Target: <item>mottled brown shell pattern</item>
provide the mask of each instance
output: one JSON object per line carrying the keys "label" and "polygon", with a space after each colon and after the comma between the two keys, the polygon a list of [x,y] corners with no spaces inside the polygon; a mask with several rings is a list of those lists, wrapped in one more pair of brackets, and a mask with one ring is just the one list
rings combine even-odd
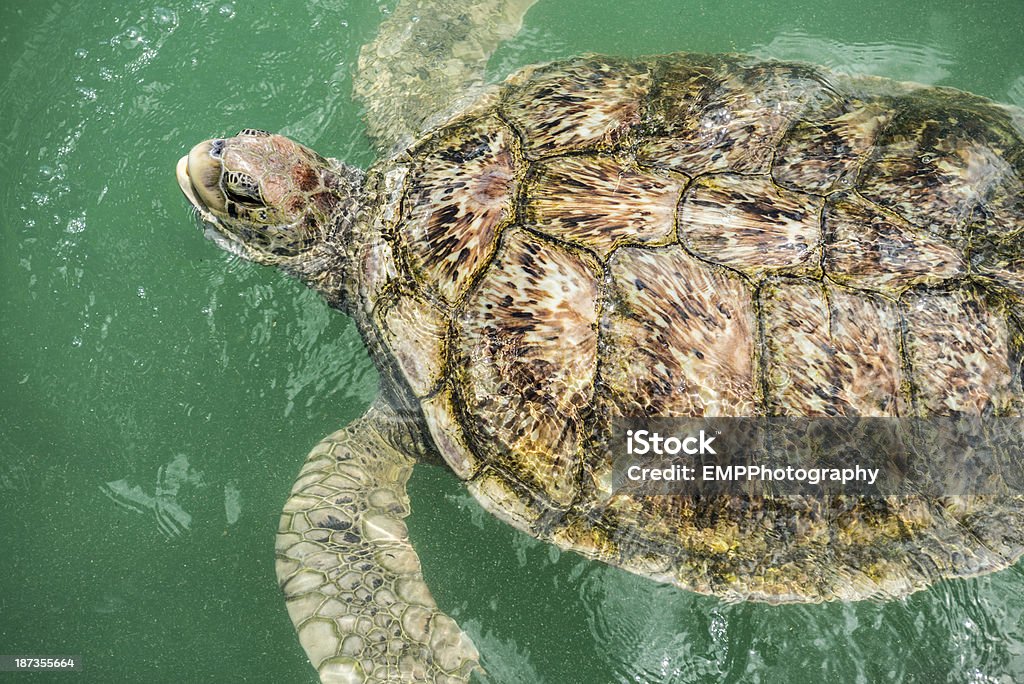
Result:
{"label": "mottled brown shell pattern", "polygon": [[493,103],[434,132],[389,165],[402,169],[395,207],[382,230],[394,272],[369,303],[377,333],[420,403],[437,449],[488,510],[532,534],[634,571],[700,591],[777,601],[904,594],[939,576],[966,575],[1005,565],[1021,554],[1024,505],[1016,502],[826,501],[650,498],[610,495],[601,446],[614,416],[831,415],[895,416],[964,413],[1022,415],[1021,363],[1024,342],[1024,137],[1011,109],[957,91],[837,77],[804,65],[681,54],[640,61],[589,57],[523,70],[505,83]]}

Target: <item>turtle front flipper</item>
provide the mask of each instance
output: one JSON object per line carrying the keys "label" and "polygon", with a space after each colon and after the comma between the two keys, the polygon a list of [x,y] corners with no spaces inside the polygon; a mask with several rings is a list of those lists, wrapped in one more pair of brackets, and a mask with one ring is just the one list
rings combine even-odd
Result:
{"label": "turtle front flipper", "polygon": [[387,151],[418,136],[428,119],[461,109],[483,84],[487,61],[501,42],[515,36],[521,27],[523,17],[535,0],[401,0],[392,15],[383,22],[375,39],[363,47],[360,54],[354,88],[356,97],[365,104],[368,133],[382,150]]}
{"label": "turtle front flipper", "polygon": [[465,682],[477,666],[478,653],[468,637],[453,620],[438,609],[422,577],[419,559],[411,544],[403,520],[410,511],[406,487],[414,462],[415,440],[391,410],[380,401],[362,417],[320,442],[310,453],[282,513],[276,547],[276,570],[290,614],[304,649],[324,682]]}

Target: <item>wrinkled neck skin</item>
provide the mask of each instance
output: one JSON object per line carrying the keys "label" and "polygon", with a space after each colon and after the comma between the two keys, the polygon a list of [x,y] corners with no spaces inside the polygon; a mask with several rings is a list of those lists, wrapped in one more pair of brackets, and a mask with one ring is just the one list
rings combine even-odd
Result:
{"label": "wrinkled neck skin", "polygon": [[373,172],[369,174],[331,159],[332,171],[338,174],[336,193],[340,199],[325,237],[292,263],[281,265],[284,270],[300,279],[317,292],[332,306],[352,317],[380,374],[380,389],[392,418],[404,422],[403,435],[409,449],[416,448],[426,460],[442,464],[441,456],[418,447],[429,443],[417,399],[412,393],[371,321],[371,312],[382,290],[397,277],[391,252],[382,235],[381,214],[385,208],[393,209],[399,194],[383,188],[381,174]]}
{"label": "wrinkled neck skin", "polygon": [[358,287],[355,265],[359,242],[356,227],[361,213],[364,209],[364,185],[366,173],[359,169],[330,158],[331,168],[329,172],[337,176],[330,185],[339,198],[325,229],[325,237],[300,257],[280,265],[284,271],[298,278],[318,293],[333,307],[349,314],[356,304]]}
{"label": "wrinkled neck skin", "polygon": [[424,447],[431,442],[417,401],[370,318],[382,292],[399,278],[391,250],[384,236],[386,216],[397,209],[401,184],[391,188],[379,171],[362,172],[331,159],[331,163],[343,177],[340,184],[348,193],[335,213],[329,233],[298,262],[285,268],[323,296],[330,305],[344,312],[352,318],[380,375],[380,393],[393,420],[401,420],[404,426],[402,434],[408,451],[437,464],[444,462],[435,451]]}

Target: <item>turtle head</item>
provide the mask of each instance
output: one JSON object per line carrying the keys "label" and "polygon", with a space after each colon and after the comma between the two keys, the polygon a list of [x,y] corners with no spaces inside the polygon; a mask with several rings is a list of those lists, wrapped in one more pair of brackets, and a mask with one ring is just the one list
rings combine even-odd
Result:
{"label": "turtle head", "polygon": [[283,136],[256,129],[244,129],[233,137],[207,140],[196,145],[177,164],[177,178],[181,189],[205,225],[207,235],[227,251],[254,262],[281,267],[307,280],[324,270],[339,271],[339,264],[324,264],[327,255],[339,252],[343,237],[358,209],[362,172],[321,156],[314,151]]}

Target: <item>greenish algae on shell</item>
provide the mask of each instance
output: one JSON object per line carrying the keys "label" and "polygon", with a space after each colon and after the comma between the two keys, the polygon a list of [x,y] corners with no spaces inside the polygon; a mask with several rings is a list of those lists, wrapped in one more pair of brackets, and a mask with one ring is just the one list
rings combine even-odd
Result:
{"label": "greenish algae on shell", "polygon": [[722,56],[680,54],[640,60],[586,57],[523,70],[510,77],[491,100],[443,126],[372,173],[391,181],[388,210],[376,218],[376,248],[394,260],[372,274],[364,305],[394,365],[407,379],[439,452],[487,509],[533,535],[624,568],[701,592],[778,602],[907,594],[940,577],[967,576],[1007,566],[1024,551],[1024,500],[1020,496],[931,499],[920,497],[639,498],[611,491],[605,446],[615,417],[787,415],[826,416],[1021,415],[1024,302],[1024,141],[1011,109],[957,91],[834,76],[809,66]]}

